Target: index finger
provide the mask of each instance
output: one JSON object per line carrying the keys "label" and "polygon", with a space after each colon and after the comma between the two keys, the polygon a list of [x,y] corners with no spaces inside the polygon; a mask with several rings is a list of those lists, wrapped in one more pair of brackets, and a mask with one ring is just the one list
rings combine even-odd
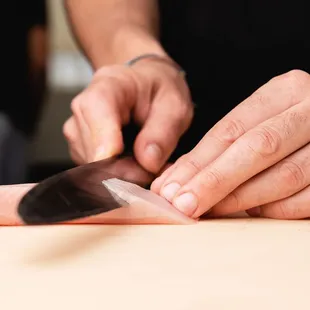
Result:
{"label": "index finger", "polygon": [[310,101],[305,101],[291,108],[279,115],[264,122],[250,131],[238,140],[211,164],[196,175],[179,191],[179,197],[174,197],[173,204],[178,208],[182,208],[182,193],[190,193],[185,197],[191,197],[192,201],[187,203],[192,205],[186,207],[191,208],[190,212],[195,216],[199,216],[207,211],[243,183],[252,177],[286,157],[309,142],[310,122],[307,121],[307,117],[310,113]]}
{"label": "index finger", "polygon": [[196,147],[191,152],[186,155],[187,160],[177,163],[173,169],[170,169],[170,173],[156,179],[156,191],[170,201],[176,193],[175,190],[185,184],[196,174],[212,162],[233,144],[233,143],[247,132],[264,121],[280,113],[297,104],[303,100],[309,92],[307,85],[310,81],[309,75],[303,72],[297,71],[293,71],[272,79],[260,88],[236,107],[223,118],[207,133]]}
{"label": "index finger", "polygon": [[103,89],[99,89],[96,87],[90,87],[72,102],[72,109],[80,131],[80,137],[83,141],[84,147],[89,161],[98,160],[110,157],[116,155],[121,152],[123,148],[122,125],[121,112],[117,100],[113,91],[106,91]]}

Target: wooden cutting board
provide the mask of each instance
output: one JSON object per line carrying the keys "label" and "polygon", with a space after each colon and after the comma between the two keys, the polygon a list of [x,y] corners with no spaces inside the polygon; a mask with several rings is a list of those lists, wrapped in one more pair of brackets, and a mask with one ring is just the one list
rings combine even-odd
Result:
{"label": "wooden cutting board", "polygon": [[6,310],[30,309],[35,310],[49,309],[96,310],[123,310],[127,309],[144,310],[209,310],[227,309],[232,310],[265,309],[310,309],[309,287],[310,279],[310,221],[283,221],[260,219],[239,218],[202,221],[195,225],[181,226],[71,226],[27,227],[0,227],[0,242],[1,246],[0,263],[0,308]]}

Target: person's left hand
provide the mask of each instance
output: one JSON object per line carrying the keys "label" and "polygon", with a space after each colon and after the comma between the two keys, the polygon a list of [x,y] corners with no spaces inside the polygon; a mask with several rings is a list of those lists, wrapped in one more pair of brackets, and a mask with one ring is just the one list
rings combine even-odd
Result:
{"label": "person's left hand", "polygon": [[215,125],[192,151],[182,157],[154,181],[151,188],[171,202],[174,206],[190,216],[196,218],[208,212],[213,216],[223,216],[242,211],[247,211],[248,215],[282,219],[300,219],[310,217],[310,75],[302,71],[294,70],[272,79],[234,109]]}

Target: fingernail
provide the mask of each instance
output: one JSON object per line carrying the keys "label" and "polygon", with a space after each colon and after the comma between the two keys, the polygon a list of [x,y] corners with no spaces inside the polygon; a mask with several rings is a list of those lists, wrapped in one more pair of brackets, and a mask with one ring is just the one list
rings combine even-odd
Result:
{"label": "fingernail", "polygon": [[176,183],[172,183],[167,185],[161,190],[161,196],[162,196],[167,200],[171,202],[179,189],[181,188],[180,184]]}
{"label": "fingernail", "polygon": [[196,196],[191,193],[185,193],[174,199],[174,203],[173,203],[175,207],[185,214],[189,216],[192,216],[195,212],[198,206],[198,202]]}
{"label": "fingernail", "polygon": [[160,147],[156,144],[149,144],[146,148],[145,150],[145,154],[149,157],[150,157],[151,160],[156,161],[161,161],[162,157],[162,152]]}
{"label": "fingernail", "polygon": [[251,209],[250,212],[251,216],[256,217],[260,217],[261,213],[261,208],[259,207],[255,207]]}

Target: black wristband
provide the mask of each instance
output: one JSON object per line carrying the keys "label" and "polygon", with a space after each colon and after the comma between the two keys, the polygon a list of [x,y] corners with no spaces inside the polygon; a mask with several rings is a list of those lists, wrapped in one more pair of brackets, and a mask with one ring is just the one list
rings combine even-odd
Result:
{"label": "black wristband", "polygon": [[168,64],[172,66],[184,77],[185,77],[186,73],[181,66],[179,66],[176,62],[171,59],[167,57],[156,54],[142,54],[126,62],[125,65],[130,66],[134,65],[136,63],[141,60],[152,58],[159,59],[157,60],[163,61]]}

